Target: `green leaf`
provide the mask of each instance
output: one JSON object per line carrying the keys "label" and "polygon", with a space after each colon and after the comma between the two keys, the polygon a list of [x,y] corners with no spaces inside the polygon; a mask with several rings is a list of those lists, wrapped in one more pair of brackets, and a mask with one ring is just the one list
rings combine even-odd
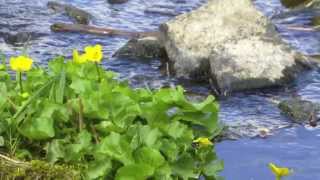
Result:
{"label": "green leaf", "polygon": [[153,177],[154,177],[155,180],[172,180],[171,173],[172,175],[172,171],[168,163],[163,164],[161,167],[159,167],[157,168],[155,172]]}
{"label": "green leaf", "polygon": [[83,79],[74,78],[73,80],[72,78],[72,83],[70,84],[70,88],[74,90],[75,93],[79,94],[87,92],[95,92],[93,85],[93,82],[89,80]]}
{"label": "green leaf", "polygon": [[190,178],[197,178],[199,177],[199,173],[195,173],[194,170],[195,165],[196,165],[194,160],[191,156],[190,154],[185,153],[181,155],[175,163],[171,166],[174,173],[178,175],[184,179],[186,180]]}
{"label": "green leaf", "polygon": [[21,134],[29,138],[29,139],[40,140],[46,139],[54,137],[55,133],[54,126],[53,128],[54,123],[52,118],[43,116],[42,116],[35,118],[31,118],[27,120],[24,121],[20,127],[19,130]]}
{"label": "green leaf", "polygon": [[31,110],[28,114],[27,118],[22,122],[19,128],[19,131],[25,136],[31,139],[34,139],[39,140],[51,138],[55,136],[55,132],[54,125],[56,119],[60,120],[61,119],[65,121],[68,119],[67,112],[66,108],[60,106],[48,100],[44,99],[39,99],[35,106],[32,108],[35,108],[39,110],[35,113]]}
{"label": "green leaf", "polygon": [[117,160],[121,162],[125,165],[131,164],[135,162],[134,161],[132,155],[132,150],[129,143],[124,137],[117,133],[112,132],[109,136],[106,137],[102,140],[100,145],[98,145],[97,152],[97,153],[102,154],[108,155],[108,156]]}
{"label": "green leaf", "polygon": [[20,120],[21,122],[24,118],[22,117],[26,114],[26,110],[29,105],[38,99],[41,95],[43,93],[53,84],[55,79],[51,79],[41,86],[41,88],[36,91],[33,95],[34,96],[29,97],[29,98],[18,110],[15,114],[14,113],[13,119],[15,119],[17,124],[21,123]]}
{"label": "green leaf", "polygon": [[204,168],[204,174],[207,176],[211,176],[216,177],[219,172],[220,172],[224,169],[224,165],[223,161],[219,160],[215,160],[217,161],[213,161],[207,164]]}
{"label": "green leaf", "polygon": [[180,121],[175,121],[165,126],[164,132],[165,131],[166,131],[170,137],[174,138],[175,139],[185,139],[191,143],[193,136],[192,132],[188,126],[179,122]]}
{"label": "green leaf", "polygon": [[3,136],[0,136],[0,147],[2,147],[6,144],[5,143]]}
{"label": "green leaf", "polygon": [[125,95],[118,93],[112,93],[109,106],[110,108],[111,114],[111,118],[114,124],[122,128],[126,128],[130,125],[131,125],[133,121],[137,116],[141,114],[141,110],[139,106],[129,97]]}
{"label": "green leaf", "polygon": [[177,145],[174,141],[175,140],[163,139],[162,140],[162,145],[160,149],[162,153],[166,156],[169,162],[173,162],[176,161],[177,158],[179,153],[179,149]]}
{"label": "green leaf", "polygon": [[59,56],[54,59],[50,61],[49,60],[48,67],[50,71],[51,74],[52,72],[52,75],[56,75],[60,74],[61,71],[64,67],[65,66],[64,61],[64,57],[60,56]]}
{"label": "green leaf", "polygon": [[117,172],[115,180],[142,180],[146,179],[151,176],[154,172],[154,169],[151,167],[147,165],[143,164],[130,164],[132,165],[127,165],[120,168]]}
{"label": "green leaf", "polygon": [[86,172],[86,179],[91,180],[99,178],[105,178],[105,177],[109,172],[112,168],[112,164],[110,160],[108,159],[101,159],[103,160],[98,160],[90,162],[89,165],[89,166]]}
{"label": "green leaf", "polygon": [[161,154],[158,150],[153,149],[149,147],[142,147],[135,152],[134,156],[138,164],[146,164],[150,166],[151,167],[155,168],[155,169],[163,165],[165,161],[164,157]]}
{"label": "green leaf", "polygon": [[0,82],[0,95],[1,93],[0,98],[0,110],[1,108],[7,101],[7,93],[8,95],[6,84],[2,82]]}
{"label": "green leaf", "polygon": [[101,122],[97,125],[95,126],[98,132],[99,130],[99,132],[104,134],[106,135],[110,133],[111,132],[115,132],[120,133],[124,131],[125,130],[115,125],[110,121],[103,121]]}
{"label": "green leaf", "polygon": [[142,126],[139,130],[139,138],[142,143],[149,147],[155,147],[156,144],[158,139],[160,138],[162,134],[159,130],[158,128],[153,128],[153,129],[149,126],[145,125],[147,126]]}
{"label": "green leaf", "polygon": [[80,161],[86,153],[90,153],[90,152],[92,148],[91,143],[92,138],[91,134],[87,131],[86,130],[82,130],[77,136],[75,139],[76,141],[76,143],[72,144],[68,144],[66,147],[66,155],[65,159],[68,161]]}
{"label": "green leaf", "polygon": [[52,142],[48,144],[46,148],[47,154],[47,160],[52,163],[54,163],[60,159],[65,157],[65,151],[64,147],[65,145],[65,141],[61,140],[53,140]]}
{"label": "green leaf", "polygon": [[65,69],[63,69],[60,74],[60,78],[58,82],[58,85],[56,89],[56,95],[55,93],[56,98],[56,102],[62,104],[64,99],[64,94],[66,83],[66,74],[64,70]]}

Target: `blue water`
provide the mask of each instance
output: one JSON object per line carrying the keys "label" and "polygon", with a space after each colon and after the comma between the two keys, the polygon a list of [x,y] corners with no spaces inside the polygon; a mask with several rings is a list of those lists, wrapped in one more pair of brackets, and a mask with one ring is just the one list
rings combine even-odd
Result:
{"label": "blue water", "polygon": [[[320,72],[315,70],[305,74],[290,86],[278,89],[268,89],[234,94],[230,97],[221,101],[220,119],[224,123],[239,130],[239,134],[242,138],[236,141],[226,141],[216,144],[217,155],[225,161],[225,170],[221,173],[228,180],[272,180],[273,176],[266,165],[271,162],[294,169],[294,174],[286,179],[291,180],[320,180],[320,129],[307,126],[294,125],[280,113],[275,102],[290,96],[300,96],[305,99],[320,103]],[[6,44],[0,37],[0,50],[9,56],[19,54],[24,51],[31,55],[34,60],[45,66],[50,59],[58,54],[71,54],[73,48],[82,49],[85,45],[98,43],[103,45],[105,57],[104,66],[119,73],[121,79],[128,79],[133,86],[147,86],[155,88],[176,84],[183,84],[187,88],[207,93],[208,89],[206,85],[200,85],[175,79],[161,74],[159,69],[160,63],[158,59],[146,61],[110,58],[112,54],[129,40],[125,38],[65,33],[52,33],[49,28],[52,23],[59,22],[72,22],[65,15],[51,11],[46,8],[47,0],[0,0],[0,32],[23,32],[23,31],[40,33],[45,35],[32,41],[27,45],[27,49]],[[184,13],[198,7],[206,1],[200,0],[159,0],[155,1],[145,0],[129,0],[129,3],[118,5],[110,5],[104,0],[62,0],[58,2],[69,3],[86,10],[94,16],[93,25],[104,27],[112,27],[125,30],[138,31],[156,30],[160,23],[167,21],[173,17],[156,14],[145,13],[145,9],[166,5],[168,10],[178,13]],[[256,0],[255,5],[275,24],[283,39],[300,52],[311,55],[320,53],[320,32],[303,32],[287,29],[291,25],[300,25],[307,26],[313,13],[307,12],[298,13],[285,17],[277,18],[279,14],[288,12],[288,10],[281,6],[279,0]],[[255,137],[259,134],[259,128],[268,128],[272,134],[266,138]]]}

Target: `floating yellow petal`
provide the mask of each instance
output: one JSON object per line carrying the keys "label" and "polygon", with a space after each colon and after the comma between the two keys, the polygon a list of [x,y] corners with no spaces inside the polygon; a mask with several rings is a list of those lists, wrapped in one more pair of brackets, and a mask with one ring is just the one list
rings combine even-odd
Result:
{"label": "floating yellow petal", "polygon": [[289,168],[283,167],[278,167],[274,164],[273,163],[269,163],[269,167],[271,170],[275,175],[275,176],[280,178],[284,176],[288,176],[290,173],[290,172]]}
{"label": "floating yellow petal", "polygon": [[20,72],[27,71],[29,71],[31,69],[33,61],[32,59],[26,56],[20,56],[16,57],[11,57],[10,60],[10,66],[12,70]]}
{"label": "floating yellow petal", "polygon": [[193,143],[197,143],[201,146],[203,147],[204,146],[209,146],[214,144],[209,140],[210,139],[203,137],[201,137],[193,141]]}
{"label": "floating yellow petal", "polygon": [[85,47],[85,55],[88,61],[99,63],[100,63],[103,57],[102,46],[98,44],[98,45],[93,46],[89,46]]}
{"label": "floating yellow petal", "polygon": [[80,55],[79,56],[79,52],[77,50],[73,50],[73,61],[76,63],[81,64],[87,62],[86,56],[84,54]]}

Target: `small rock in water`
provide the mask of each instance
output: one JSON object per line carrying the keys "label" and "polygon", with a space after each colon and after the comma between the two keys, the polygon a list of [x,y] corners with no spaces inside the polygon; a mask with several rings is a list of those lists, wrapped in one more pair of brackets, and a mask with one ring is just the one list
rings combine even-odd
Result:
{"label": "small rock in water", "polygon": [[61,4],[57,2],[51,1],[50,0],[47,4],[47,7],[53,10],[58,12],[62,12],[66,13],[66,15],[72,18],[77,22],[75,23],[81,24],[85,24],[85,25],[89,24],[90,20],[92,17],[93,16],[89,13],[83,10],[71,5],[65,4]]}
{"label": "small rock in water", "polygon": [[116,57],[120,57],[133,58],[133,59],[137,58],[141,59],[160,58],[164,56],[165,56],[165,51],[164,47],[160,44],[159,40],[155,37],[143,37],[145,38],[136,39],[132,39],[124,46],[117,51],[116,52],[113,56]]}
{"label": "small rock in water", "polygon": [[179,14],[175,11],[176,10],[161,8],[149,8],[147,9],[143,12],[151,14],[156,14],[168,16],[175,16]]}
{"label": "small rock in water", "polygon": [[317,115],[320,109],[320,104],[314,103],[306,100],[302,100],[298,98],[291,98],[293,99],[285,100],[279,103],[279,108],[282,112],[282,113],[290,118],[293,122],[301,124],[309,123],[313,127],[317,125],[318,118]]}
{"label": "small rock in water", "polygon": [[4,41],[8,44],[10,44],[16,46],[21,46],[28,42],[29,41],[33,40],[43,35],[31,32],[17,32],[19,33],[11,34],[13,33],[8,33],[4,35],[3,34]]}
{"label": "small rock in water", "polygon": [[113,4],[120,4],[128,2],[128,0],[108,0],[108,3]]}

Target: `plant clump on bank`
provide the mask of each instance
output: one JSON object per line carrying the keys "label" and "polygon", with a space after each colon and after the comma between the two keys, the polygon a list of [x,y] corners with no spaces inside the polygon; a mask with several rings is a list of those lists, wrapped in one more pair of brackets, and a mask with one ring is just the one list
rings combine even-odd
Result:
{"label": "plant clump on bank", "polygon": [[[100,65],[103,55],[101,46],[87,46],[82,54],[75,50],[71,60],[62,57],[58,57],[50,61],[47,68],[34,66],[31,58],[27,56],[19,56],[11,59],[9,68],[4,57],[0,67],[0,153],[13,158],[34,162],[41,162],[41,167],[51,167],[50,164],[68,166],[70,171],[79,171],[82,179],[113,179],[122,180],[161,179],[196,179],[202,176],[208,179],[220,179],[217,173],[223,169],[223,164],[217,157],[214,150],[214,144],[209,140],[220,134],[221,128],[218,122],[218,105],[213,96],[209,96],[203,102],[193,103],[187,100],[182,87],[160,89],[155,91],[148,89],[131,89],[127,83],[118,81],[114,72],[104,70]],[[16,72],[16,78],[13,78],[11,69]]]}

